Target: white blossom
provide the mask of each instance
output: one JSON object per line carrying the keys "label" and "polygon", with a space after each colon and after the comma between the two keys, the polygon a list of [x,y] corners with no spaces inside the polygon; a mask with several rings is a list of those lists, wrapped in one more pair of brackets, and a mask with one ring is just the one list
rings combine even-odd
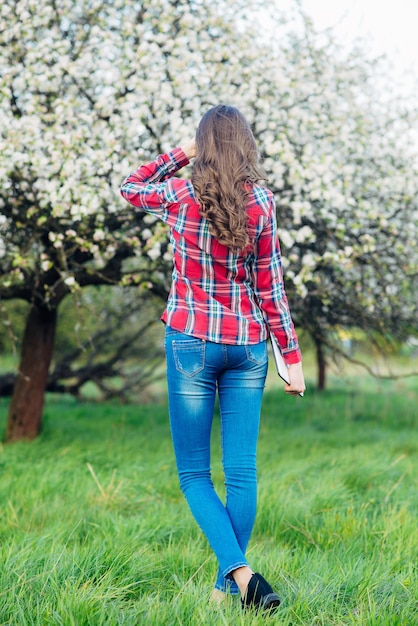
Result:
{"label": "white blossom", "polygon": [[[292,310],[304,312],[305,301],[314,290],[325,316],[332,308],[331,298],[354,298],[366,310],[384,313],[383,307],[410,302],[413,277],[417,275],[417,152],[411,131],[416,123],[412,107],[386,95],[381,97],[376,79],[380,66],[361,56],[342,53],[329,34],[317,35],[307,23],[305,32],[292,30],[292,23],[271,13],[272,38],[264,29],[261,39],[257,36],[257,0],[212,3],[159,0],[147,4],[138,20],[138,3],[133,0],[82,3],[60,0],[58,13],[49,0],[3,1],[0,7],[0,181],[0,288],[25,281],[31,269],[46,273],[57,267],[76,282],[85,262],[91,272],[101,270],[124,248],[136,273],[141,263],[166,262],[167,277],[171,270],[171,252],[166,250],[167,232],[155,217],[132,211],[118,195],[119,185],[129,172],[192,135],[202,114],[210,105],[225,101],[239,107],[251,122],[268,179],[266,183],[275,193],[286,283],[294,299]],[[330,283],[329,274],[340,278],[336,288]]]}
{"label": "white blossom", "polygon": [[154,261],[161,256],[161,246],[160,242],[156,242],[147,252],[147,255]]}

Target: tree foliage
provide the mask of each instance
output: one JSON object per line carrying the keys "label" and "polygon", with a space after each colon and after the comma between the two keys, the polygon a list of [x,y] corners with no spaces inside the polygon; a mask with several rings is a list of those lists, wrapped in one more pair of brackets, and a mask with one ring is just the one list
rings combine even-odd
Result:
{"label": "tree foliage", "polygon": [[357,326],[383,334],[406,335],[413,328],[416,309],[417,246],[417,160],[411,133],[416,121],[413,105],[387,89],[384,63],[369,60],[359,48],[347,52],[338,47],[330,33],[317,34],[302,11],[296,23],[275,12],[266,18],[266,7],[258,0],[211,3],[195,0],[81,0],[5,0],[0,7],[0,299],[22,298],[40,309],[54,310],[68,293],[92,284],[140,285],[163,297],[167,294],[171,264],[165,228],[147,215],[133,216],[117,195],[121,180],[137,165],[191,136],[203,111],[222,100],[239,106],[250,120],[264,157],[269,184],[275,189],[289,300],[297,323],[309,331],[318,345],[329,344],[336,326]]}
{"label": "tree foliage", "polygon": [[[286,277],[294,312],[301,327],[309,331],[317,347],[319,360],[324,359],[324,347],[341,350],[336,329],[357,327],[366,331],[372,340],[374,336],[403,339],[417,330],[418,204],[416,122],[417,112],[413,99],[398,96],[390,87],[387,59],[367,59],[361,46],[347,52],[337,45],[330,33],[315,34],[308,19],[303,15],[303,36],[292,34],[285,45],[278,46],[275,68],[281,67],[281,89],[270,95],[277,100],[277,106],[269,108],[269,124],[257,119],[257,134],[266,151],[266,165],[276,190],[282,246],[286,264]],[[265,85],[268,94],[275,86]],[[261,98],[256,94],[254,108]]]}

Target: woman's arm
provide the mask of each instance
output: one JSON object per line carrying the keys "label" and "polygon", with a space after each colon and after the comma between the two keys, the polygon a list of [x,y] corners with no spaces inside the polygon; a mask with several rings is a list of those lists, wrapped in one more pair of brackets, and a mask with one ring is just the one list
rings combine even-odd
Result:
{"label": "woman's arm", "polygon": [[263,312],[264,317],[270,329],[275,335],[279,344],[283,357],[287,365],[299,362],[301,358],[297,336],[295,332],[284,287],[280,249],[277,232],[274,203],[272,199],[271,212],[267,223],[257,241],[257,245],[253,267],[253,275],[254,289],[259,305]]}
{"label": "woman's arm", "polygon": [[163,208],[167,202],[175,202],[176,198],[171,189],[170,180],[176,172],[189,163],[189,158],[181,147],[179,147],[166,154],[160,155],[153,161],[148,164],[143,165],[125,179],[120,189],[121,194],[131,205],[154,214],[161,218],[163,212]]}
{"label": "woman's arm", "polygon": [[281,257],[277,231],[274,201],[272,197],[270,215],[268,221],[257,242],[257,247],[253,270],[254,291],[266,322],[270,330],[276,337],[285,362],[289,369],[290,385],[285,385],[285,391],[291,395],[295,395],[304,391],[305,387],[301,361],[301,354],[284,287]]}
{"label": "woman's arm", "polygon": [[254,290],[265,319],[270,330],[276,337],[285,362],[288,367],[290,384],[285,385],[285,392],[291,395],[297,395],[305,391],[305,382],[302,366],[302,358],[297,337],[291,316],[283,281],[283,274],[279,240],[277,235],[276,212],[273,198],[269,219],[258,240],[256,255],[253,268],[254,276]]}

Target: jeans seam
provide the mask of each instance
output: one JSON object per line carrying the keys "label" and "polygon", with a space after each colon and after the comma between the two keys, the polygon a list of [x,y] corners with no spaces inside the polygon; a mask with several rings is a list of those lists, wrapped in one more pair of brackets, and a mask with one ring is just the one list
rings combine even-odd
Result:
{"label": "jeans seam", "polygon": [[223,362],[224,368],[226,368],[228,363],[228,357],[227,346],[225,345],[222,346],[223,352]]}

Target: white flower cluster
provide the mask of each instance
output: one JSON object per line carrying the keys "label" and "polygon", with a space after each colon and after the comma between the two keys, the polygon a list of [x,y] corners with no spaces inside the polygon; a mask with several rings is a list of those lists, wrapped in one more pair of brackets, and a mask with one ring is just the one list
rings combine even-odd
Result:
{"label": "white flower cluster", "polygon": [[0,285],[18,282],[17,265],[25,257],[44,272],[58,266],[67,286],[74,286],[81,263],[89,262],[91,270],[103,268],[122,246],[153,261],[168,259],[165,229],[159,230],[152,216],[143,217],[144,230],[108,227],[124,208],[117,191],[124,176],[140,163],[192,136],[202,112],[220,100],[239,106],[252,124],[271,186],[276,192],[279,228],[287,279],[303,302],[313,290],[325,303],[334,291],[337,298],[359,297],[366,308],[379,307],[379,300],[410,298],[401,276],[417,276],[417,159],[409,133],[414,121],[408,108],[380,97],[374,77],[380,70],[360,54],[344,57],[330,36],[293,32],[281,15],[274,17],[274,38],[255,37],[257,0],[214,3],[157,0],[144,6],[134,0],[80,3],[61,0],[58,9],[47,0],[3,1],[0,8],[0,211],[4,216],[0,222]]}

